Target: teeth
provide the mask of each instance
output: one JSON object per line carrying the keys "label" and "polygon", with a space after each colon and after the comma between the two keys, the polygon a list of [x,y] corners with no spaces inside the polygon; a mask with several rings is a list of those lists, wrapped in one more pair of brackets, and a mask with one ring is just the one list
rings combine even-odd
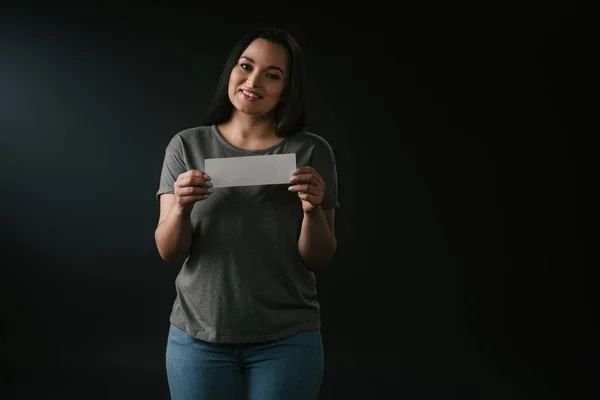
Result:
{"label": "teeth", "polygon": [[244,90],[242,90],[243,93],[248,96],[253,98],[257,98],[260,96],[255,95],[252,93],[248,92]]}

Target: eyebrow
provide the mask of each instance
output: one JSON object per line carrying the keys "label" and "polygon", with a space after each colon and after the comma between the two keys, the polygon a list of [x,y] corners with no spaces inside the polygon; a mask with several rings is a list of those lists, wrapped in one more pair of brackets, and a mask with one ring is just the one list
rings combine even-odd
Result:
{"label": "eyebrow", "polygon": [[[268,66],[267,69],[274,69],[279,70],[282,74],[284,73],[282,69],[281,68],[277,66],[271,65],[272,66]],[[255,63],[253,59],[247,56],[241,56],[240,59],[245,59],[251,62],[251,63]]]}

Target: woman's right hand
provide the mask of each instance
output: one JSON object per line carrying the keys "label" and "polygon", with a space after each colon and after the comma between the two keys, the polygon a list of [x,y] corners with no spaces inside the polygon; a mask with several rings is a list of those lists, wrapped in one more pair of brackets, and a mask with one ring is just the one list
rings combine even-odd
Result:
{"label": "woman's right hand", "polygon": [[196,170],[190,170],[179,175],[174,185],[174,192],[176,201],[175,206],[180,208],[180,210],[190,213],[196,202],[204,200],[208,198],[212,192],[211,188],[213,185],[210,181],[210,177],[202,171]]}

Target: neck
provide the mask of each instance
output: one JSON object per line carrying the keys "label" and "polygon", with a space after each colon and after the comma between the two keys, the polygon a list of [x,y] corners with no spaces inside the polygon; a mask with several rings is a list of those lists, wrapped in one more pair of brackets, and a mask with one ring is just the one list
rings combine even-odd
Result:
{"label": "neck", "polygon": [[219,125],[218,128],[223,136],[232,144],[238,147],[251,150],[265,148],[281,140],[276,134],[276,126],[274,121],[269,118],[257,118],[234,111],[231,119]]}
{"label": "neck", "polygon": [[240,113],[235,110],[230,120],[222,124],[222,125],[234,138],[246,141],[258,140],[259,141],[276,137],[276,126],[274,121],[270,118],[259,118]]}

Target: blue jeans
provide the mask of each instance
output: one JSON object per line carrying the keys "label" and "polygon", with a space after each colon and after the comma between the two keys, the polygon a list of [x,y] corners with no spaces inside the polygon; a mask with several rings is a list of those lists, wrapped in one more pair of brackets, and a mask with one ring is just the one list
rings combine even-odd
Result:
{"label": "blue jeans", "polygon": [[324,356],[320,330],[305,331],[285,339],[265,343],[243,344],[220,344],[206,342],[190,336],[179,328],[171,325],[169,331],[166,352],[166,367],[168,382],[172,400],[317,400],[322,382],[324,365]]}

